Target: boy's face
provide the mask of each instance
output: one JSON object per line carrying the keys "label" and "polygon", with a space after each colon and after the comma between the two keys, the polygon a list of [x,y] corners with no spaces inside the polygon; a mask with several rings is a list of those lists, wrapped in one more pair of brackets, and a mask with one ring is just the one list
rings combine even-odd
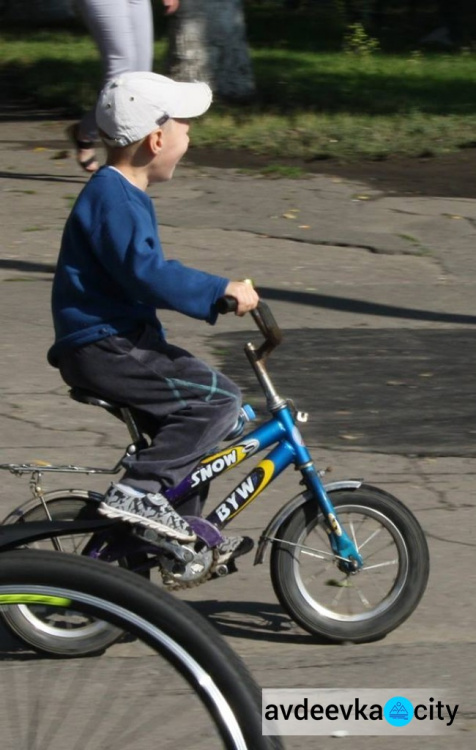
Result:
{"label": "boy's face", "polygon": [[189,120],[171,119],[166,122],[161,130],[162,134],[162,146],[159,152],[154,159],[150,166],[149,178],[149,182],[166,181],[171,179],[177,164],[188,149],[189,141]]}

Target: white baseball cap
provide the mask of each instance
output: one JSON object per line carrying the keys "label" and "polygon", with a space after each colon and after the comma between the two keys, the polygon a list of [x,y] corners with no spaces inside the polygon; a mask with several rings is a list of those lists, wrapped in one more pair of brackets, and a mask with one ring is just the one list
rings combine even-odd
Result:
{"label": "white baseball cap", "polygon": [[96,124],[103,134],[103,138],[108,145],[121,147],[138,141],[161,126],[168,119],[186,119],[199,116],[208,110],[212,100],[212,93],[209,86],[202,82],[177,82],[164,76],[150,72],[128,72],[108,82],[100,93],[96,108]]}

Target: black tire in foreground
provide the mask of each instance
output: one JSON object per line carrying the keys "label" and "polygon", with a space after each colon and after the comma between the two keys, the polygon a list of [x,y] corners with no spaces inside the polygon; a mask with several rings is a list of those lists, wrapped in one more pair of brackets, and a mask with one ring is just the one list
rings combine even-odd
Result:
{"label": "black tire in foreground", "polygon": [[140,750],[158,745],[162,748],[184,746],[186,739],[195,748],[238,750],[278,750],[283,747],[278,737],[262,736],[260,690],[243,664],[214,628],[189,606],[132,573],[100,562],[58,552],[23,549],[0,554],[0,607],[16,606],[20,602],[40,602],[45,605],[77,610],[105,620],[130,635],[129,641],[112,646],[103,656],[78,659],[49,659],[11,649],[7,658],[0,659],[0,726],[3,750],[42,745],[52,750],[66,746],[76,748],[120,747]]}

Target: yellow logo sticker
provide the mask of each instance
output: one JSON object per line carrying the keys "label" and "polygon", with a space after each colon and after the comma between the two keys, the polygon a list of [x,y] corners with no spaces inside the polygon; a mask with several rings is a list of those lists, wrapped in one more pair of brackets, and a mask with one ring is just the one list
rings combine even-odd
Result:
{"label": "yellow logo sticker", "polygon": [[192,488],[203,482],[205,482],[239,464],[255,451],[258,446],[257,441],[250,441],[222,451],[207,457],[203,459],[196,471],[191,476],[191,486]]}
{"label": "yellow logo sticker", "polygon": [[222,521],[232,518],[244,509],[269,483],[274,475],[275,465],[270,459],[264,459],[226,499],[216,510],[219,519]]}

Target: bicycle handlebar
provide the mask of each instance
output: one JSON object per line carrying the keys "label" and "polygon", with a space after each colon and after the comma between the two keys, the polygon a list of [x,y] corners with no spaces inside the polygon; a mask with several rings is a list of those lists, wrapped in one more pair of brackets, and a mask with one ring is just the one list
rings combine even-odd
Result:
{"label": "bicycle handlebar", "polygon": [[228,295],[225,295],[217,300],[216,305],[217,310],[219,314],[224,315],[236,311],[238,303],[236,298]]}
{"label": "bicycle handlebar", "polygon": [[[251,315],[265,340],[257,353],[259,359],[263,358],[271,353],[282,341],[283,335],[268,305],[264,301],[260,300],[256,308],[251,311]],[[225,314],[236,311],[237,307],[237,300],[233,297],[227,295],[219,299],[216,304],[219,314]]]}

